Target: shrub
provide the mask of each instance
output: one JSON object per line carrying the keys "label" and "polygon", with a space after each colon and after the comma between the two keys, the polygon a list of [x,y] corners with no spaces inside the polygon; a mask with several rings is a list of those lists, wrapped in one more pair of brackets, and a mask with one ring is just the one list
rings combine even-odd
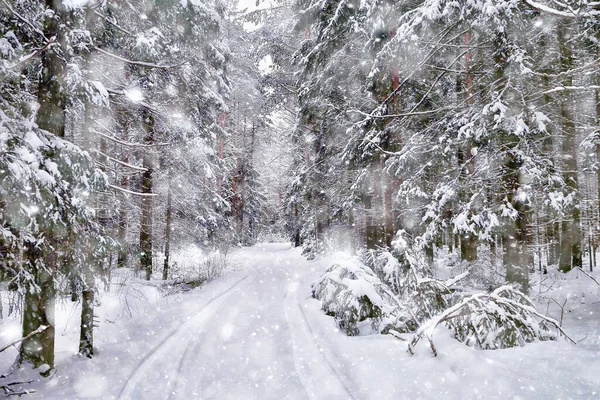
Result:
{"label": "shrub", "polygon": [[329,268],[312,287],[313,297],[322,301],[322,309],[329,315],[334,317],[339,328],[351,336],[373,332],[386,333],[393,329],[400,332],[407,332],[406,324],[410,319],[393,292],[367,267],[354,258],[347,261],[343,264],[336,264]]}
{"label": "shrub", "polygon": [[556,340],[556,333],[550,328],[554,327],[572,342],[560,327],[558,322],[537,312],[530,299],[522,293],[509,286],[503,286],[489,294],[481,293],[475,294],[465,298],[460,302],[449,308],[420,327],[409,344],[409,352],[412,354],[414,348],[421,338],[425,337],[429,340],[432,350],[436,354],[432,339],[435,328],[444,322],[452,331],[455,338],[469,346],[481,349],[499,349],[520,346],[536,340]]}
{"label": "shrub", "polygon": [[412,331],[416,330],[419,324],[446,309],[450,304],[452,292],[445,283],[422,275],[428,273],[428,269],[420,259],[405,247],[400,250],[396,249],[392,252],[384,250],[365,250],[360,253],[361,260],[376,273],[383,283],[387,284],[410,314],[412,321],[408,322],[407,328]]}

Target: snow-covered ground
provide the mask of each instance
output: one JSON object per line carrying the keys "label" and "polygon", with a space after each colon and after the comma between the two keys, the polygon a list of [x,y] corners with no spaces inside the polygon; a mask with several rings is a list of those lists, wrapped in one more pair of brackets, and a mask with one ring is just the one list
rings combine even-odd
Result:
{"label": "snow-covered ground", "polygon": [[[560,304],[568,297],[563,325],[575,340],[583,340],[575,346],[564,341],[535,343],[519,348],[491,351],[473,350],[453,340],[444,328],[437,329],[434,339],[440,356],[434,358],[425,342],[419,345],[413,357],[406,352],[406,342],[387,336],[347,337],[336,328],[333,319],[323,314],[318,301],[311,298],[310,285],[334,260],[307,261],[287,244],[265,244],[236,251],[230,256],[236,266],[220,278],[190,292],[164,297],[157,287],[117,274],[111,291],[103,294],[97,311],[100,325],[96,332],[97,356],[91,360],[76,357],[78,333],[78,310],[69,304],[61,304],[57,320],[57,369],[52,378],[30,384],[38,392],[26,398],[67,399],[389,399],[422,398],[542,399],[595,398],[600,397],[600,287],[588,277],[574,272],[554,282],[552,291],[543,295],[554,295]],[[19,337],[19,321],[8,319],[0,323],[0,345]],[[0,354],[0,372],[6,371],[15,358],[16,349]],[[557,318],[558,306],[551,301],[550,312]]]}

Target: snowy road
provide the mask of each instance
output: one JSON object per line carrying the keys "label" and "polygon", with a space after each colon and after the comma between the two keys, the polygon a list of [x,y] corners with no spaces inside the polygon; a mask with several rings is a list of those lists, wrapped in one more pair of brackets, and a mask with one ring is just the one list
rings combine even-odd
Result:
{"label": "snowy road", "polygon": [[[99,399],[103,400],[188,399],[262,399],[266,400],[295,399],[325,400],[334,399],[506,399],[597,398],[600,391],[600,356],[600,333],[595,316],[600,314],[600,289],[592,287],[585,304],[571,300],[573,312],[565,315],[568,330],[582,343],[574,346],[565,341],[533,343],[524,347],[495,351],[475,350],[455,341],[445,329],[438,329],[435,336],[439,357],[433,357],[428,346],[418,346],[414,356],[408,356],[405,343],[388,335],[348,337],[338,330],[332,318],[320,311],[320,302],[310,297],[310,285],[331,263],[344,261],[340,254],[317,261],[306,261],[297,249],[290,249],[289,244],[264,244],[236,250],[231,258],[236,266],[223,277],[189,293],[163,297],[153,285],[143,281],[115,281],[115,290],[104,294],[98,312],[101,323],[97,333],[98,354],[92,361],[76,356],[79,321],[69,316],[77,313],[65,307],[60,312],[56,376],[48,380],[40,380],[31,385],[38,392],[27,397],[33,399]],[[582,292],[581,284],[593,281],[568,280],[564,287],[564,295]],[[117,317],[131,308],[132,318]],[[14,360],[15,351],[3,361]],[[117,291],[129,289],[128,295]]]}
{"label": "snowy road", "polygon": [[[262,246],[251,252],[239,253],[238,265],[243,265],[242,276],[227,278],[227,289],[214,294],[208,302],[195,310],[190,317],[147,355],[127,380],[118,397],[122,399],[188,399],[195,398],[212,399],[259,399],[354,398],[352,392],[324,354],[316,340],[297,298],[300,276],[303,270],[298,263],[306,263],[289,250],[289,245]],[[162,386],[147,383],[163,382]]]}
{"label": "snowy road", "polygon": [[[310,298],[310,285],[333,260],[309,262],[287,244],[267,244],[238,250],[233,257],[239,269],[222,279],[199,290],[203,300],[184,300],[185,309],[193,309],[187,321],[179,324],[143,358],[125,382],[118,399],[401,399],[416,398],[433,399],[442,396],[449,399],[530,398],[594,398],[600,388],[596,378],[600,365],[595,352],[582,346],[572,346],[564,341],[531,344],[525,347],[491,352],[474,350],[455,341],[441,329],[436,338],[440,354],[434,358],[424,345],[413,358],[407,354],[405,343],[388,336],[347,337],[338,331],[332,319],[321,312],[319,302]],[[586,369],[575,375],[564,372],[576,370],[578,365],[587,365]],[[537,371],[539,365],[552,365],[542,376]],[[597,341],[586,345],[597,349]]]}

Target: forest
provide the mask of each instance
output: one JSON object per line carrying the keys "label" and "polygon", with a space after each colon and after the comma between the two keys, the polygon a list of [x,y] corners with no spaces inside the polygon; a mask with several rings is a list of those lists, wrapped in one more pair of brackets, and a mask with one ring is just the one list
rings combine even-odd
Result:
{"label": "forest", "polygon": [[[600,243],[600,2],[585,0],[0,0],[0,396],[32,398],[180,399],[201,398],[268,399],[293,398],[328,399],[433,398],[593,398],[600,390],[600,277],[597,266]],[[442,380],[431,384],[431,370]]]}

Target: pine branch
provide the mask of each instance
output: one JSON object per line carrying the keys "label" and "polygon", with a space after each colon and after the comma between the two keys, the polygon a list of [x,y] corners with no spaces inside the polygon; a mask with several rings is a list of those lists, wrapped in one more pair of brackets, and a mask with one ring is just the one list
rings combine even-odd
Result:
{"label": "pine branch", "polygon": [[16,18],[20,20],[32,29],[32,31],[39,35],[47,42],[48,40],[43,32],[32,24],[30,21],[21,15],[11,7],[11,5],[5,0],[1,0],[4,4],[11,12]]}
{"label": "pine branch", "polygon": [[179,64],[169,65],[163,65],[146,62],[142,61],[132,60],[127,59],[106,51],[97,46],[94,46],[95,50],[96,50],[110,57],[128,64],[141,66],[144,67],[158,69],[171,69],[178,68],[184,65],[190,61],[185,60]]}
{"label": "pine branch", "polygon": [[532,0],[523,0],[526,4],[535,9],[544,13],[563,18],[575,19],[579,19],[583,17],[590,18],[600,15],[600,11],[594,10],[587,11],[583,11],[580,9],[574,10],[567,6],[569,9],[569,11],[564,11],[553,8],[537,2]]}
{"label": "pine branch", "polygon": [[144,197],[155,197],[159,195],[155,193],[144,193],[131,191],[111,184],[108,184],[109,187],[116,190],[129,194]]}
{"label": "pine branch", "polygon": [[130,164],[114,158],[98,150],[94,149],[92,149],[93,152],[98,154],[120,165],[133,169],[140,171],[147,171],[147,169],[143,167],[135,166],[137,165]]}

